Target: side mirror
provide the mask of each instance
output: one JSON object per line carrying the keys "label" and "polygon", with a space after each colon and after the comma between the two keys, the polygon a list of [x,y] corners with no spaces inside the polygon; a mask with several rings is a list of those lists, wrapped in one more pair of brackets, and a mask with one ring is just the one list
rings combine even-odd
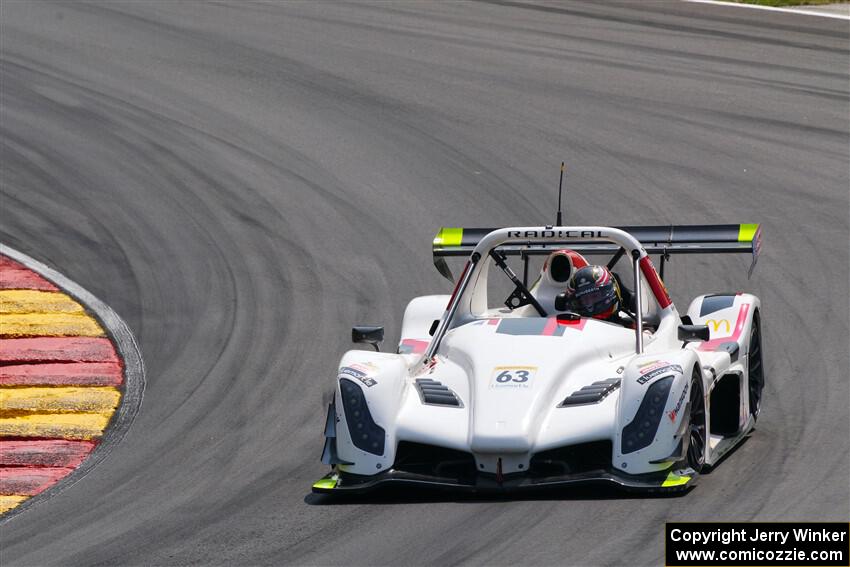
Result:
{"label": "side mirror", "polygon": [[566,292],[563,292],[556,295],[554,302],[554,306],[556,311],[567,311]]}
{"label": "side mirror", "polygon": [[683,324],[678,326],[678,339],[686,343],[693,342],[708,341],[710,338],[710,333],[708,325],[691,325]]}
{"label": "side mirror", "polygon": [[377,352],[379,350],[378,344],[384,340],[384,327],[380,326],[354,326],[352,329],[352,341],[355,343],[360,343],[371,344]]}
{"label": "side mirror", "polygon": [[556,311],[557,318],[562,320],[575,321],[581,319],[581,315],[569,310],[570,306],[568,303],[566,296],[566,292],[562,292],[555,296],[554,306]]}

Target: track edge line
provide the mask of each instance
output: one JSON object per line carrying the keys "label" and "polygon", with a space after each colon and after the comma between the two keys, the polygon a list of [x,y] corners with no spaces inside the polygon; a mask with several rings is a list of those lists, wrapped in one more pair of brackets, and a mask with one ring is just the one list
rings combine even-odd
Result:
{"label": "track edge line", "polygon": [[809,16],[822,17],[845,20],[846,21],[850,20],[850,16],[840,14],[824,12],[820,12],[808,9],[799,9],[796,7],[777,7],[724,1],[722,0],[681,0],[690,3],[737,7],[777,12],[781,13],[805,15]]}

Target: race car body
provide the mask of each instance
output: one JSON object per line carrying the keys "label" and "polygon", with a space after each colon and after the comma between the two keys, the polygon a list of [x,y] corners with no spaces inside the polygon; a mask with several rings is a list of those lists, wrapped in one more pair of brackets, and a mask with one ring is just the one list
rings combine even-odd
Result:
{"label": "race car body", "polygon": [[[759,410],[764,377],[761,364],[759,299],[749,294],[702,295],[693,300],[685,317],[676,310],[647,252],[669,254],[704,252],[749,252],[757,261],[761,234],[756,224],[686,227],[521,227],[498,229],[442,229],[434,242],[435,265],[451,279],[445,257],[468,257],[453,294],[414,298],[405,311],[397,353],[351,350],[340,361],[334,397],[327,414],[323,460],[333,470],[313,486],[314,492],[363,492],[386,484],[408,484],[474,491],[503,490],[604,483],[635,490],[683,490],[692,485],[702,469],[713,464],[752,430]],[[624,289],[625,323],[588,318],[566,310],[559,297],[569,276],[587,262],[585,256],[607,256],[609,269],[622,260],[629,277],[616,276]],[[514,255],[526,262],[534,255],[547,256],[539,278],[531,285],[514,273],[505,260]],[[514,288],[503,305],[494,304],[493,278],[501,278]],[[383,331],[378,328],[354,328],[355,339],[375,344]]]}

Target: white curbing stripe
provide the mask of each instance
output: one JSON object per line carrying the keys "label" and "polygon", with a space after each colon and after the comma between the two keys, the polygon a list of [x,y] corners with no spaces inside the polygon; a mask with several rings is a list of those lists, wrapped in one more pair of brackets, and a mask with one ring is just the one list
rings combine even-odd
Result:
{"label": "white curbing stripe", "polygon": [[0,517],[0,526],[25,510],[47,500],[66,488],[80,480],[108,455],[114,446],[122,440],[137,414],[142,400],[145,384],[145,370],[140,351],[133,335],[126,323],[107,305],[83,288],[52,268],[4,244],[0,244],[0,253],[20,263],[54,283],[61,291],[70,295],[93,313],[114,344],[124,363],[124,376],[123,393],[121,403],[114,413],[100,441],[94,450],[73,472],[45,491],[26,500]]}
{"label": "white curbing stripe", "polygon": [[716,0],[681,0],[685,2],[723,6],[728,6],[779,12],[804,15],[823,17],[846,20],[850,20],[850,15],[841,14],[789,7],[774,7],[735,2],[731,2]]}

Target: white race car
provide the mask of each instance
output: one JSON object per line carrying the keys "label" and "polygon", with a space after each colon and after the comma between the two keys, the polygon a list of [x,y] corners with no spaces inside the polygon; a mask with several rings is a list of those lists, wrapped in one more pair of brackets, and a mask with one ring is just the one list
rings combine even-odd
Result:
{"label": "white race car", "polygon": [[[647,253],[661,255],[661,275],[671,254],[746,252],[752,254],[751,272],[762,244],[759,224],[646,227],[521,227],[497,229],[441,229],[434,241],[434,260],[441,273],[452,279],[445,258],[460,255],[468,259],[451,295],[418,296],[406,306],[398,353],[377,352],[384,333],[382,327],[354,327],[354,342],[371,344],[375,350],[351,350],[342,357],[325,427],[323,462],[333,469],[312,486],[316,493],[358,493],[393,483],[473,491],[498,491],[600,483],[638,490],[663,491],[688,489],[704,467],[713,465],[752,430],[759,412],[764,378],[762,361],[759,298],[746,293],[699,295],[681,317]],[[566,312],[563,293],[569,277],[592,256],[603,255],[621,285],[623,325]],[[529,258],[546,256],[539,277],[528,285]],[[517,276],[507,263],[511,256],[523,262],[523,277]],[[499,291],[499,283],[507,283],[508,299]]]}

